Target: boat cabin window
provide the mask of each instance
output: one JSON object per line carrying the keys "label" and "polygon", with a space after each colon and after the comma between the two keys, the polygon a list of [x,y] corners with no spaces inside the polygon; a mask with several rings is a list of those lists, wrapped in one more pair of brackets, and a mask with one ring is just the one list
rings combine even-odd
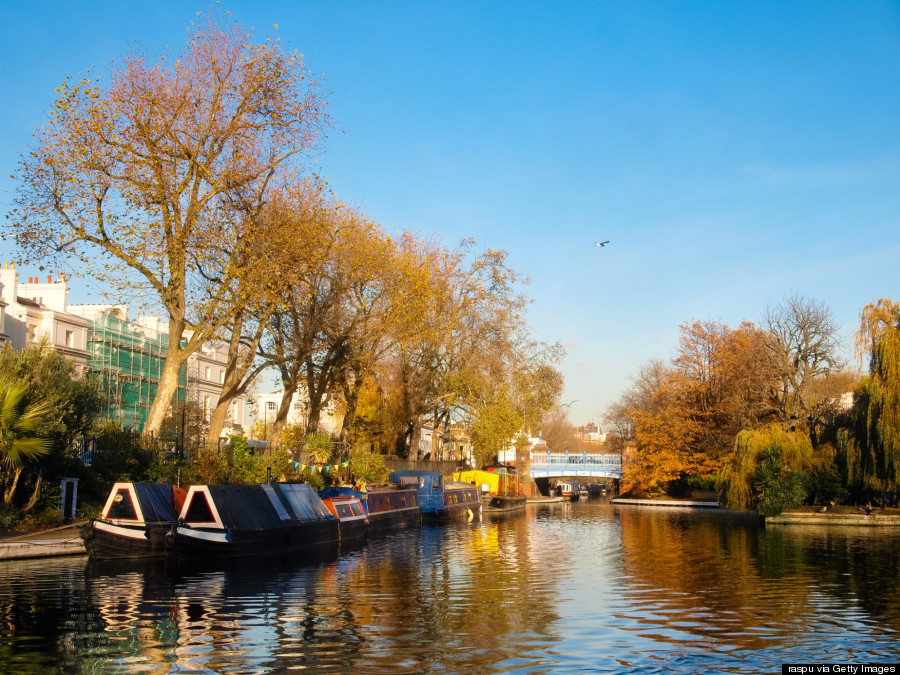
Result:
{"label": "boat cabin window", "polygon": [[107,518],[114,519],[127,519],[136,520],[137,516],[132,499],[130,491],[125,489],[118,490],[108,511]]}
{"label": "boat cabin window", "polygon": [[343,518],[348,518],[354,515],[351,509],[349,504],[340,503],[335,505],[338,517]]}
{"label": "boat cabin window", "polygon": [[354,502],[350,504],[353,515],[361,516],[365,515],[362,508],[361,504],[357,503],[358,502]]}
{"label": "boat cabin window", "polygon": [[432,490],[440,490],[441,488],[441,480],[440,476],[435,476],[432,480]]}
{"label": "boat cabin window", "polygon": [[208,523],[216,521],[215,520],[205,494],[201,492],[194,492],[184,520],[187,522]]}

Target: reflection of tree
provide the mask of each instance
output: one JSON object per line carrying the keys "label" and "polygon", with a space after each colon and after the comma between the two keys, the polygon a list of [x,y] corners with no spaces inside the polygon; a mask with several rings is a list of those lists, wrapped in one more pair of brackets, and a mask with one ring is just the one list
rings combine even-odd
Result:
{"label": "reflection of tree", "polygon": [[809,636],[809,616],[829,618],[833,603],[823,610],[821,593],[829,594],[863,607],[873,620],[896,629],[900,628],[900,608],[896,605],[900,590],[900,549],[896,535],[865,536],[856,530],[840,533],[833,529],[802,531],[798,528],[764,529],[751,520],[738,520],[719,514],[663,513],[656,510],[620,508],[617,513],[621,523],[625,575],[633,580],[625,592],[636,603],[653,611],[629,616],[654,631],[655,640],[672,641],[660,627],[689,632],[714,641],[725,635],[740,649],[772,649],[772,636],[793,640]]}

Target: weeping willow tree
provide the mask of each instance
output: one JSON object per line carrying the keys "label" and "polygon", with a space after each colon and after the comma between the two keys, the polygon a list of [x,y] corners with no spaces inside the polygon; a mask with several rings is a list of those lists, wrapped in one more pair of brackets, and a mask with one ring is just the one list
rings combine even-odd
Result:
{"label": "weeping willow tree", "polygon": [[867,490],[886,490],[897,491],[900,487],[900,304],[885,297],[862,308],[860,328],[856,335],[856,352],[859,359],[869,359],[869,374],[856,390],[850,425],[839,433],[841,449],[845,455],[848,482]]}
{"label": "weeping willow tree", "polygon": [[719,475],[716,486],[720,503],[728,509],[743,510],[757,508],[764,515],[772,515],[779,510],[772,505],[776,503],[785,508],[799,505],[807,495],[803,489],[801,474],[813,471],[823,464],[833,460],[833,456],[824,455],[820,456],[815,453],[808,431],[804,428],[793,431],[786,431],[781,424],[774,423],[758,429],[741,431],[737,436],[734,454],[730,462],[726,463]]}

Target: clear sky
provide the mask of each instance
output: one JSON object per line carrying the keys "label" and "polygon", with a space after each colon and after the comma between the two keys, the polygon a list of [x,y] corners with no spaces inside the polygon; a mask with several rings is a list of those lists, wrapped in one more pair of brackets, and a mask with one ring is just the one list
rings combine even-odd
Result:
{"label": "clear sky", "polygon": [[[878,297],[900,298],[900,7],[897,2],[722,2],[340,1],[222,1],[232,18],[304,54],[308,68],[324,76],[340,131],[331,133],[317,167],[339,195],[387,226],[441,234],[449,245],[469,235],[483,247],[508,249],[510,265],[532,278],[530,321],[538,338],[564,343],[569,353],[562,366],[574,424],[597,419],[647,360],[671,356],[681,323],[697,318],[736,324],[759,320],[765,309],[793,292],[827,303],[843,327],[847,348],[862,305]],[[0,2],[0,42],[6,103],[0,109],[0,205],[6,213],[15,183],[8,177],[64,76],[101,68],[137,45],[151,55],[182,50],[189,22],[209,5],[180,1]],[[99,301],[92,285],[76,281],[70,302]],[[15,251],[4,241],[0,259],[15,259]]]}

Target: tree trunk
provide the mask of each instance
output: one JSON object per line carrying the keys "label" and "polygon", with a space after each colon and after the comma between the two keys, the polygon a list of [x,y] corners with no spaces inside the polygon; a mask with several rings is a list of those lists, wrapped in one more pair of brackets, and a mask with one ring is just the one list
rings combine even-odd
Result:
{"label": "tree trunk", "polygon": [[151,406],[143,431],[144,435],[156,435],[161,428],[166,415],[177,391],[180,370],[187,358],[188,354],[179,349],[173,354],[171,350],[166,359],[162,373],[159,380],[157,393]]}
{"label": "tree trunk", "polygon": [[231,403],[236,397],[244,393],[259,372],[257,370],[250,378],[246,377],[253,363],[257,348],[264,332],[268,316],[259,322],[257,329],[246,354],[241,355],[240,346],[243,324],[243,316],[238,316],[235,321],[229,346],[228,359],[222,392],[215,409],[211,417],[207,441],[212,444],[218,443]]}
{"label": "tree trunk", "polygon": [[22,467],[15,467],[14,473],[12,481],[8,489],[4,493],[4,505],[9,506],[12,502],[17,485],[22,472]]}
{"label": "tree trunk", "polygon": [[362,377],[356,377],[352,386],[344,387],[344,395],[346,408],[344,417],[342,421],[340,436],[341,442],[347,443],[349,439],[350,431],[355,421],[360,389],[362,384]]}
{"label": "tree trunk", "polygon": [[40,495],[40,490],[42,482],[42,475],[43,474],[39,473],[36,481],[34,490],[28,502],[24,508],[23,513],[29,512],[37,503],[39,499]]}
{"label": "tree trunk", "polygon": [[285,381],[284,378],[282,383],[284,388],[281,402],[267,439],[270,438],[277,440],[271,445],[275,446],[280,438],[281,433],[287,421],[290,411],[291,403],[297,388],[296,380],[293,377]]}

